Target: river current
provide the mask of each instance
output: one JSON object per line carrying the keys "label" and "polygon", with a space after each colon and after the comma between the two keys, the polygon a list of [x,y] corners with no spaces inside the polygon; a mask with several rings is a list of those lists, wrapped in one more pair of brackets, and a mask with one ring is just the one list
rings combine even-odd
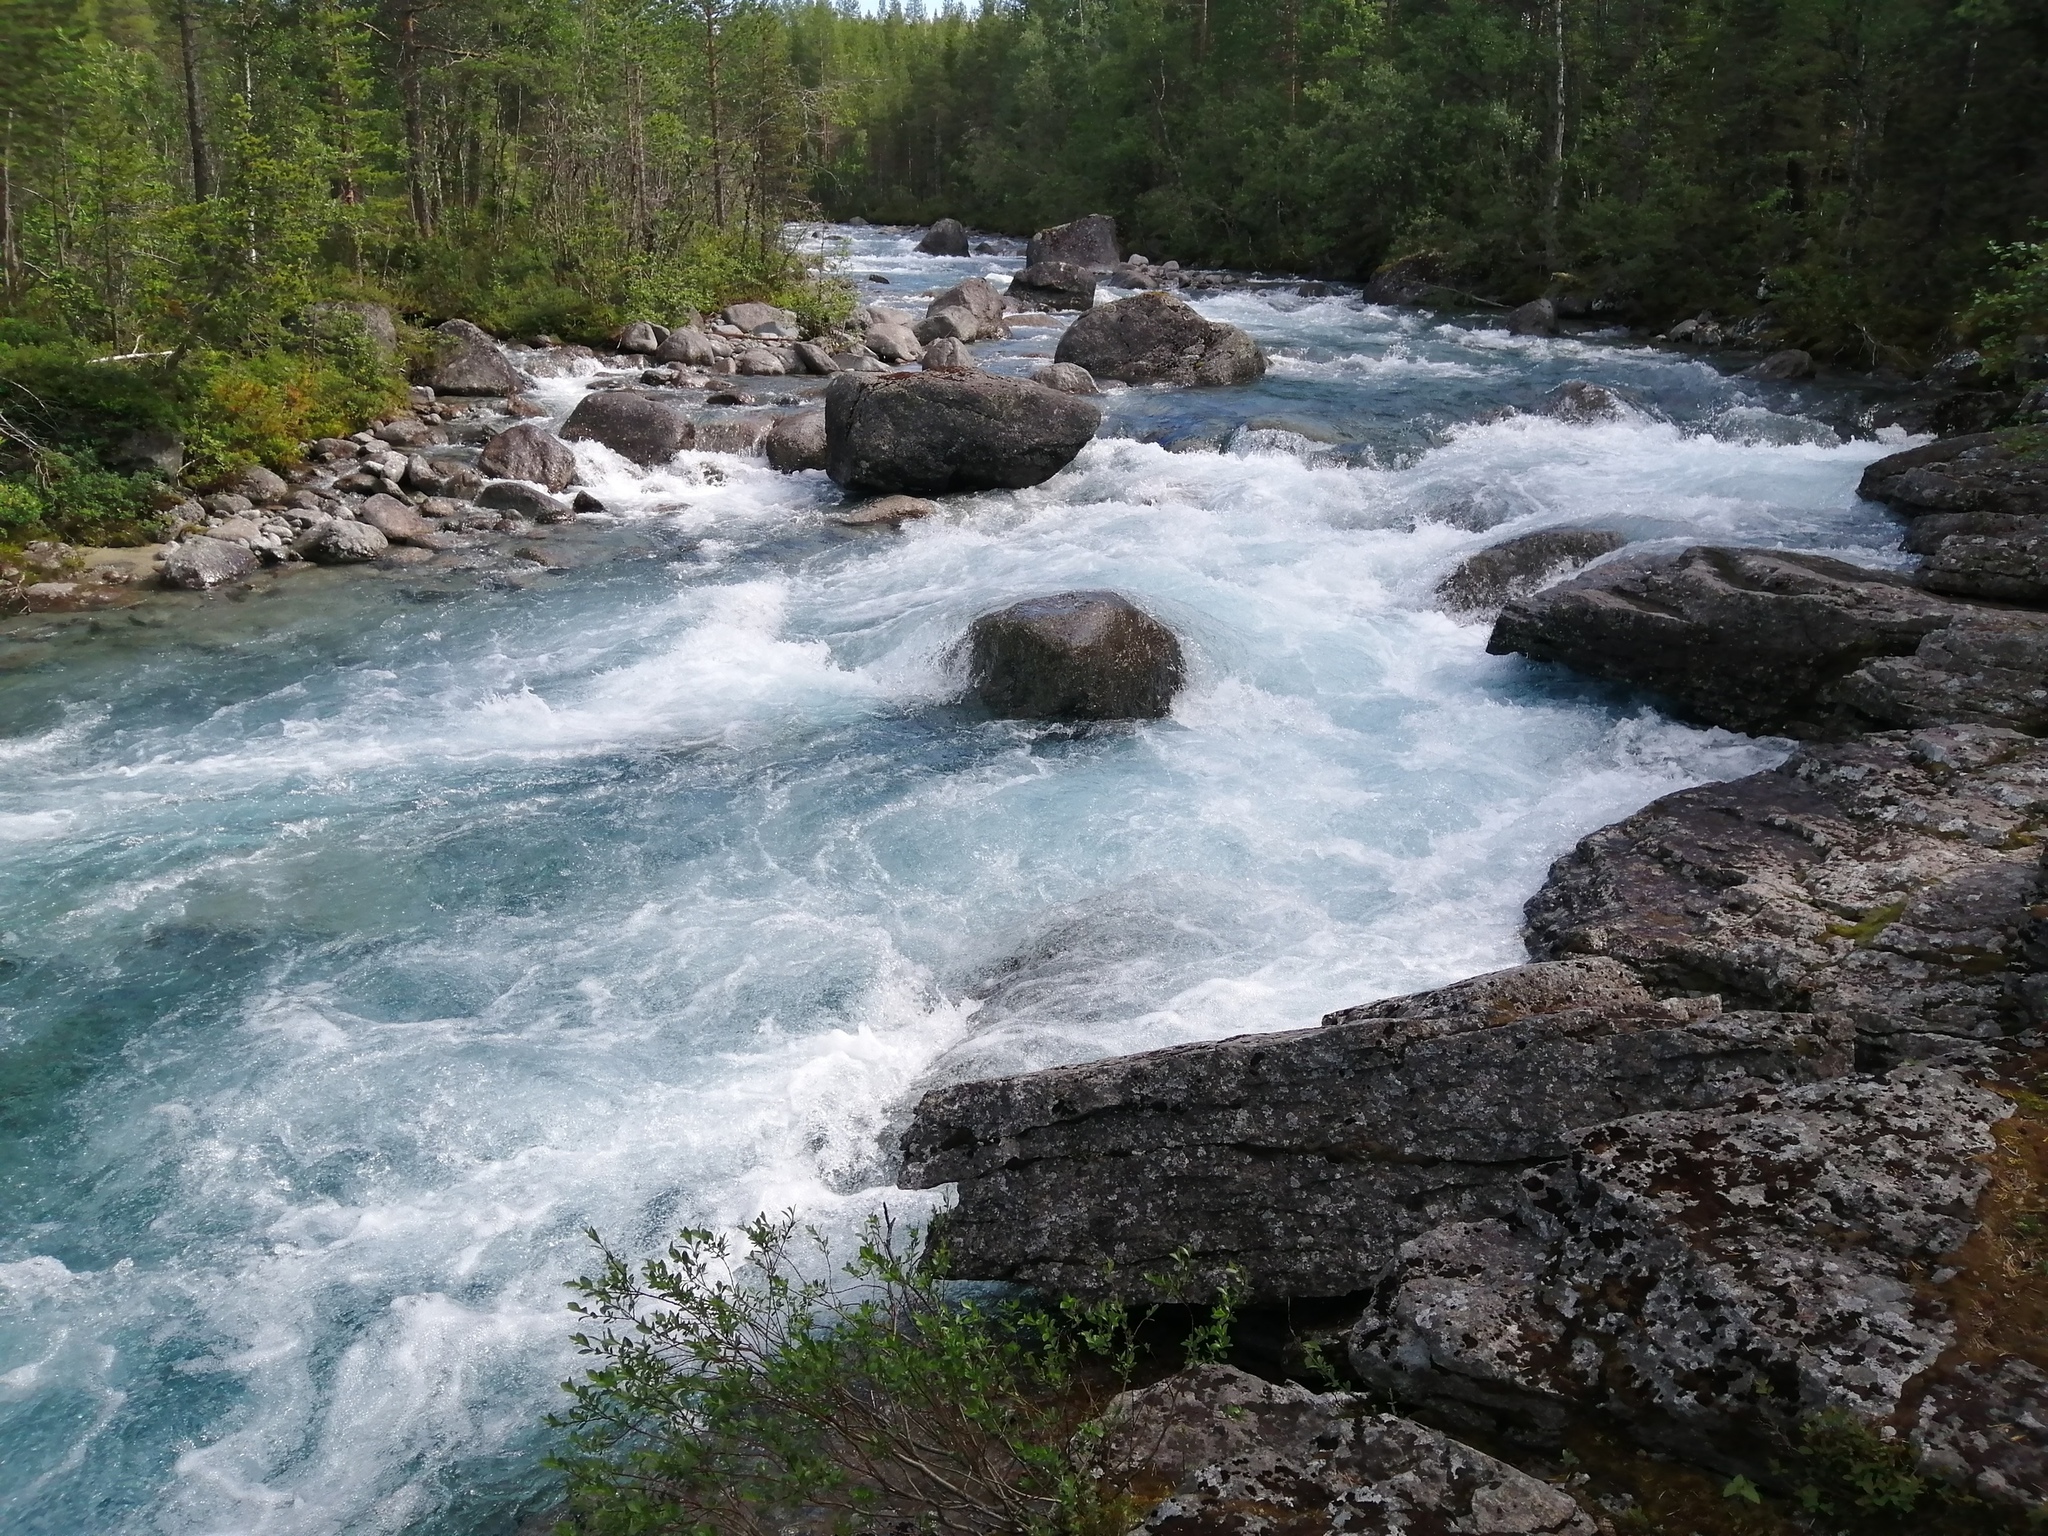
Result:
{"label": "river current", "polygon": [[[1643,544],[1764,543],[1895,565],[1896,528],[1852,492],[1860,466],[1897,445],[1838,435],[1860,402],[1840,389],[1748,382],[1704,360],[1602,339],[1511,338],[1495,321],[1383,308],[1278,283],[1202,298],[1204,311],[1253,331],[1274,357],[1267,379],[1240,390],[1113,389],[1102,436],[1047,486],[964,498],[901,532],[837,529],[823,475],[775,476],[760,459],[690,453],[647,475],[589,444],[578,457],[635,551],[517,585],[439,583],[405,573],[309,572],[238,599],[165,600],[124,614],[0,623],[0,1527],[20,1535],[502,1533],[546,1503],[544,1416],[574,1364],[562,1282],[590,1267],[584,1228],[643,1252],[676,1228],[789,1209],[836,1230],[887,1204],[916,1219],[933,1197],[892,1191],[890,1147],[916,1094],[940,1082],[1315,1021],[1322,1012],[1520,961],[1519,908],[1575,839],[1669,791],[1778,762],[1786,744],[1694,729],[1553,670],[1483,653],[1488,628],[1434,611],[1433,584],[1473,549],[1546,525],[1613,527]],[[974,615],[1025,595],[1115,587],[1177,629],[1191,680],[1167,721],[1077,732],[990,721],[960,702],[959,638]],[[871,301],[1016,269],[1021,253],[934,260],[898,231],[815,231]],[[1593,426],[1513,413],[1571,377],[1610,385],[1637,408]],[[987,351],[1008,372],[1048,358],[1058,332],[1035,328]],[[559,421],[586,382],[544,384]]]}

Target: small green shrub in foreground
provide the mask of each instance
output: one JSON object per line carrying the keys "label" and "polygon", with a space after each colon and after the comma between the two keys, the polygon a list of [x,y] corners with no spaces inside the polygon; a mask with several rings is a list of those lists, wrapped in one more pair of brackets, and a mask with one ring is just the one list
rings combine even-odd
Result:
{"label": "small green shrub in foreground", "polygon": [[[1109,1526],[1108,1514],[1081,1465],[1098,1393],[1125,1385],[1136,1360],[1137,1318],[1115,1302],[1040,1304],[972,1298],[944,1281],[944,1252],[922,1252],[918,1234],[871,1219],[853,1259],[834,1273],[827,1240],[791,1219],[760,1218],[745,1230],[743,1250],[707,1231],[683,1231],[664,1255],[634,1266],[602,1245],[599,1274],[571,1282],[585,1327],[574,1342],[598,1361],[580,1381],[565,1383],[574,1405],[550,1422],[569,1431],[570,1450],[555,1463],[567,1476],[573,1530],[598,1536],[650,1536],[654,1533],[776,1533],[798,1520],[808,1529],[843,1529],[887,1517],[938,1533],[1088,1533]],[[1190,1338],[1191,1357],[1216,1358],[1227,1345],[1231,1304],[1227,1293]]]}

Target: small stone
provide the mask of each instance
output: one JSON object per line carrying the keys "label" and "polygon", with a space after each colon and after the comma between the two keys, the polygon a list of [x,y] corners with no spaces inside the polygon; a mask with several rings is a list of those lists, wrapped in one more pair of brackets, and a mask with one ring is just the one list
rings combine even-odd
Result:
{"label": "small stone", "polygon": [[905,495],[894,495],[863,502],[850,511],[837,515],[833,520],[840,525],[850,527],[897,526],[904,522],[934,515],[940,510],[938,503]]}

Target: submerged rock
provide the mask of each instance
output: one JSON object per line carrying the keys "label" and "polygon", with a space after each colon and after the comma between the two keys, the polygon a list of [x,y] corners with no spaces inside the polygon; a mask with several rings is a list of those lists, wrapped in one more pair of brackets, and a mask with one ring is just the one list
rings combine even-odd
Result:
{"label": "submerged rock", "polygon": [[573,514],[572,507],[548,494],[536,485],[516,480],[498,480],[486,485],[476,500],[481,507],[514,512],[541,522],[567,521]]}
{"label": "submerged rock", "polygon": [[1095,720],[1155,718],[1166,715],[1185,675],[1179,642],[1169,629],[1116,593],[1088,590],[1030,599],[976,619],[970,631],[970,680],[979,700],[997,716],[1012,718]]}
{"label": "submerged rock", "polygon": [[1807,746],[1778,769],[1675,793],[1585,838],[1556,864],[1525,910],[1530,953],[1547,959],[1596,954],[1619,960],[1659,992],[1715,993],[1730,1003],[1829,1014],[1857,1028],[1861,1060],[1877,1066],[1943,1054],[1970,1042],[1993,1044],[2023,1027],[2048,1021],[2048,997],[2031,978],[2045,960],[2027,948],[2032,907],[2044,897],[2035,842],[2048,834],[2048,743],[1997,727],[1959,726],[1865,736],[1844,744]]}
{"label": "submerged rock", "polygon": [[941,1089],[925,1096],[904,1139],[906,1185],[958,1184],[957,1206],[944,1218],[944,1236],[961,1276],[1156,1299],[1180,1249],[1189,1252],[1187,1285],[1201,1295],[1231,1266],[1254,1300],[1344,1296],[1369,1286],[1402,1242],[1444,1221],[1500,1211],[1528,1168],[1566,1154],[1579,1128],[1643,1109],[1708,1107],[1759,1089],[1835,1076],[1848,1069],[1848,1028],[1823,1016],[1716,1012],[1714,1003],[1659,1003],[1611,961],[1513,969],[1446,989],[1348,1011],[1319,1029],[1238,1038]]}
{"label": "submerged rock", "polygon": [[598,441],[633,462],[646,467],[665,463],[695,442],[692,421],[679,408],[625,391],[607,391],[588,394],[579,402],[565,423],[561,434],[565,439]]}
{"label": "submerged rock", "polygon": [[916,497],[896,495],[877,498],[861,503],[850,510],[836,516],[833,520],[842,526],[853,527],[897,526],[904,522],[936,515],[940,509],[937,503]]}
{"label": "submerged rock", "polygon": [[205,590],[239,580],[254,573],[260,565],[258,558],[246,545],[194,534],[168,547],[159,575],[165,584],[189,590]]}
{"label": "submerged rock", "polygon": [[1023,305],[1041,310],[1086,312],[1094,306],[1098,278],[1095,272],[1069,262],[1045,261],[1024,268],[1014,275],[1007,291],[1009,298]]}
{"label": "submerged rock", "polygon": [[494,478],[524,480],[539,484],[554,492],[566,489],[574,479],[577,467],[572,450],[549,429],[536,423],[520,423],[497,434],[485,446],[478,461],[479,470]]}
{"label": "submerged rock", "polygon": [[1623,535],[1604,530],[1574,529],[1546,529],[1509,539],[1466,558],[1437,584],[1436,595],[1440,607],[1452,613],[1492,617],[1510,599],[1525,596],[1565,573],[1626,545]]}
{"label": "submerged rock", "polygon": [[1483,1533],[1487,1536],[1595,1536],[1596,1527],[1568,1494],[1423,1425],[1385,1412],[1364,1397],[1269,1383],[1225,1365],[1204,1365],[1114,1398],[1104,1413],[1094,1459],[1110,1486],[1150,1507],[1130,1530],[1148,1536],[1242,1536],[1249,1532],[1310,1536],[1314,1533]]}
{"label": "submerged rock", "polygon": [[1121,261],[1114,218],[1100,214],[1090,214],[1065,224],[1042,229],[1033,235],[1028,243],[1025,263],[1027,267],[1055,261],[1083,268],[1103,269],[1117,266]]}
{"label": "submerged rock", "polygon": [[1582,380],[1570,380],[1553,388],[1532,409],[1532,413],[1575,424],[1616,419],[1622,414],[1622,402],[1610,389]]}
{"label": "submerged rock", "polygon": [[1047,480],[1074,459],[1099,426],[1101,410],[1091,402],[1026,382],[979,372],[836,376],[825,392],[829,475],[840,486],[853,492],[926,494],[1031,486]]}
{"label": "submerged rock", "polygon": [[1770,354],[1744,372],[1745,377],[1768,381],[1790,381],[1811,378],[1815,372],[1815,361],[1809,353],[1798,349],[1785,349]]}
{"label": "submerged rock", "polygon": [[1175,294],[1150,292],[1090,310],[1074,321],[1058,344],[1056,361],[1085,367],[1092,376],[1134,383],[1162,382],[1186,385],[1226,385],[1250,382],[1264,374],[1268,362],[1254,339],[1237,327],[1210,321]]}
{"label": "submerged rock", "polygon": [[1935,1365],[1956,1336],[1953,1317],[1923,1291],[1924,1276],[1971,1236],[1994,1125],[2013,1112],[2000,1098],[1941,1071],[1905,1069],[1879,1081],[1850,1080],[1790,1088],[1710,1111],[1642,1114],[1582,1133],[1570,1157],[1524,1177],[1511,1210],[1489,1221],[1448,1223],[1402,1245],[1351,1337],[1351,1364],[1366,1386],[1424,1406],[1439,1423],[1553,1444],[1576,1415],[1594,1413],[1642,1444],[1761,1476],[1806,1418],[1830,1408],[1879,1419],[1899,1409],[1909,1384]]}
{"label": "submerged rock", "polygon": [[950,257],[963,257],[970,254],[967,232],[958,220],[948,217],[939,219],[930,226],[916,248],[922,254]]}

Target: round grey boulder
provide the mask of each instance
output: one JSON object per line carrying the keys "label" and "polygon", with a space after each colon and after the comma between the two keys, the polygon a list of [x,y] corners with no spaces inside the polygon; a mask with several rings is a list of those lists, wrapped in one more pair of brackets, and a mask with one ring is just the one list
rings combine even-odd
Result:
{"label": "round grey boulder", "polygon": [[322,564],[366,563],[384,554],[390,545],[386,536],[376,528],[360,521],[332,518],[312,525],[298,542],[298,549],[306,558]]}
{"label": "round grey boulder", "polygon": [[494,396],[515,394],[531,382],[508,361],[489,335],[468,321],[451,320],[436,328],[435,353],[426,375],[421,381],[440,395]]}
{"label": "round grey boulder", "polygon": [[926,319],[913,328],[920,341],[927,342],[941,335],[950,335],[967,342],[1002,338],[1008,335],[1003,297],[985,279],[974,277],[957,284],[934,297],[928,306]]}
{"label": "round grey boulder", "polygon": [[1101,392],[1087,369],[1075,364],[1055,362],[1041,366],[1032,373],[1032,380],[1042,386],[1075,395],[1095,395]]}
{"label": "round grey boulder", "polygon": [[789,371],[784,359],[775,351],[762,347],[755,347],[742,352],[735,360],[735,369],[738,374],[746,376],[781,376]]}
{"label": "round grey boulder", "polygon": [[1176,295],[1155,290],[1095,308],[1076,319],[1063,336],[1055,354],[1056,361],[1078,365],[1095,377],[1129,382],[1213,386],[1248,383],[1264,374],[1268,362],[1252,336],[1236,327],[1210,321]]}
{"label": "round grey boulder", "polygon": [[967,344],[955,338],[942,336],[928,343],[921,354],[921,366],[928,371],[967,371],[976,370],[979,366]]}
{"label": "round grey boulder", "polygon": [[244,545],[203,536],[193,536],[169,547],[159,571],[164,584],[189,590],[205,590],[246,577],[259,567],[258,557]]}
{"label": "round grey boulder", "polygon": [[919,253],[936,256],[963,257],[971,254],[966,229],[957,219],[941,218],[931,225],[917,247]]}
{"label": "round grey boulder", "polygon": [[668,462],[676,453],[693,445],[694,433],[690,419],[676,407],[623,391],[606,391],[587,395],[576,407],[562,428],[562,437],[572,441],[597,441],[638,465],[651,466]]}
{"label": "round grey boulder", "polygon": [[645,321],[634,321],[623,327],[613,340],[617,352],[632,354],[652,354],[657,352],[661,344],[661,340],[652,324]]}
{"label": "round grey boulder", "polygon": [[427,537],[432,531],[420,513],[407,503],[389,495],[379,494],[367,498],[357,514],[361,522],[383,534],[391,542],[403,543]]}
{"label": "round grey boulder", "polygon": [[839,374],[826,391],[827,472],[840,487],[857,493],[931,495],[987,489],[1014,489],[1043,483],[1072,461],[1097,430],[1102,414],[1096,403],[1035,384],[978,371],[869,375]]}
{"label": "round grey boulder", "polygon": [[781,417],[768,432],[764,440],[764,450],[771,467],[779,472],[794,473],[809,470],[824,470],[827,457],[825,412],[807,411]]}
{"label": "round grey boulder", "polygon": [[574,515],[572,507],[552,497],[539,486],[518,480],[498,480],[486,485],[477,498],[477,504],[482,507],[518,513],[544,523],[566,521]]}
{"label": "round grey boulder", "polygon": [[1029,599],[976,619],[970,629],[970,682],[979,701],[998,717],[1061,720],[1145,719],[1165,716],[1186,674],[1180,644],[1170,630],[1117,593],[1097,590],[1064,593]]}
{"label": "round grey boulder", "polygon": [[497,434],[484,446],[477,467],[493,478],[532,481],[554,491],[565,489],[574,478],[577,468],[572,449],[549,429],[537,423],[520,423]]}
{"label": "round grey boulder", "polygon": [[695,327],[683,327],[671,332],[653,354],[656,361],[682,364],[691,367],[708,367],[724,356],[730,355],[730,350],[725,344],[710,337]]}
{"label": "round grey boulder", "polygon": [[235,471],[228,483],[228,489],[247,498],[256,506],[273,506],[282,504],[292,487],[280,476],[262,465],[250,465]]}
{"label": "round grey boulder", "polygon": [[1553,336],[1557,334],[1557,315],[1555,303],[1547,298],[1539,298],[1512,310],[1507,317],[1507,327],[1511,335],[1524,336]]}

